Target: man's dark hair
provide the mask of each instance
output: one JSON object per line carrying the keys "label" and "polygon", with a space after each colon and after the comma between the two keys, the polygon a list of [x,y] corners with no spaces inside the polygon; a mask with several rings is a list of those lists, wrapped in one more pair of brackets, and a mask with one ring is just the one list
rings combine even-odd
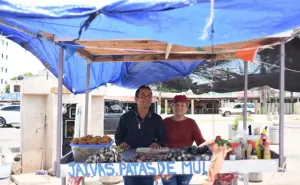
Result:
{"label": "man's dark hair", "polygon": [[152,91],[150,87],[146,85],[143,85],[141,86],[137,89],[135,93],[135,97],[138,97],[139,94],[141,89],[150,89],[148,90]]}

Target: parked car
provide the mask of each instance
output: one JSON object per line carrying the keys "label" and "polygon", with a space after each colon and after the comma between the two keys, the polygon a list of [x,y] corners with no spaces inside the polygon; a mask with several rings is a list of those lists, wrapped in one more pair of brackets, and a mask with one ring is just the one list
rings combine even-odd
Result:
{"label": "parked car", "polygon": [[[236,115],[240,114],[239,115],[243,114],[244,104],[242,103],[237,103],[233,108],[223,107],[225,108],[220,108],[219,110],[219,114],[223,115],[224,116]],[[248,115],[255,114],[255,108],[253,103],[247,103],[247,111]]]}
{"label": "parked car", "polygon": [[104,133],[107,134],[114,134],[118,126],[120,118],[125,111],[125,107],[124,106],[120,101],[111,99],[105,99],[104,125]]}
{"label": "parked car", "polygon": [[7,105],[0,108],[0,127],[11,126],[15,127],[16,128],[20,128],[21,115],[20,112],[20,105]]}
{"label": "parked car", "polygon": [[[119,100],[111,99],[105,99],[105,105],[104,124],[104,133],[107,134],[114,134],[118,126],[120,118],[124,113],[133,109],[135,109],[136,104],[134,103],[126,103],[126,105],[125,105],[121,102]],[[156,103],[152,103],[150,109],[152,112],[156,112],[157,106],[156,108]]]}

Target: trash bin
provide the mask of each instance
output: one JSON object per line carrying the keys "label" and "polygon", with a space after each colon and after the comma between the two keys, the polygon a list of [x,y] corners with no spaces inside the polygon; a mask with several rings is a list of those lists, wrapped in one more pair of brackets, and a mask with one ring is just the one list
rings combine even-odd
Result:
{"label": "trash bin", "polygon": [[10,180],[11,168],[11,164],[1,164],[0,162],[0,185],[8,185]]}
{"label": "trash bin", "polygon": [[269,143],[273,145],[278,145],[279,143],[279,126],[272,125],[274,126],[270,126],[269,129]]}
{"label": "trash bin", "polygon": [[261,183],[262,181],[263,176],[262,173],[249,173],[249,182],[254,183]]}
{"label": "trash bin", "polygon": [[100,178],[100,182],[104,185],[112,185],[119,184],[122,180],[123,179],[122,176],[103,176],[101,177]]}

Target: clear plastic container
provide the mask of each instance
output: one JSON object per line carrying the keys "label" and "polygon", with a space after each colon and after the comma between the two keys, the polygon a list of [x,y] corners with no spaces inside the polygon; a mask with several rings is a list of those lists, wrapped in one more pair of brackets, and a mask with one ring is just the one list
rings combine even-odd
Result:
{"label": "clear plastic container", "polygon": [[74,162],[85,162],[88,158],[88,157],[92,155],[96,152],[102,148],[106,147],[110,147],[114,143],[113,139],[110,143],[106,144],[72,144],[71,142],[70,146],[71,146],[74,159]]}

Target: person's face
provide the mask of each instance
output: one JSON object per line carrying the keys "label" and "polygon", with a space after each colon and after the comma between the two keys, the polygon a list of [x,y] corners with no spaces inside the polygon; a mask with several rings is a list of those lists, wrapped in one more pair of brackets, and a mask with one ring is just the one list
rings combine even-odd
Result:
{"label": "person's face", "polygon": [[152,102],[152,91],[146,88],[142,88],[142,90],[141,88],[137,96],[138,97],[135,97],[136,102],[138,106],[138,107],[149,108]]}
{"label": "person's face", "polygon": [[177,116],[183,116],[187,113],[188,109],[188,103],[186,102],[176,102],[178,103],[173,103],[173,107],[172,105],[174,115]]}

